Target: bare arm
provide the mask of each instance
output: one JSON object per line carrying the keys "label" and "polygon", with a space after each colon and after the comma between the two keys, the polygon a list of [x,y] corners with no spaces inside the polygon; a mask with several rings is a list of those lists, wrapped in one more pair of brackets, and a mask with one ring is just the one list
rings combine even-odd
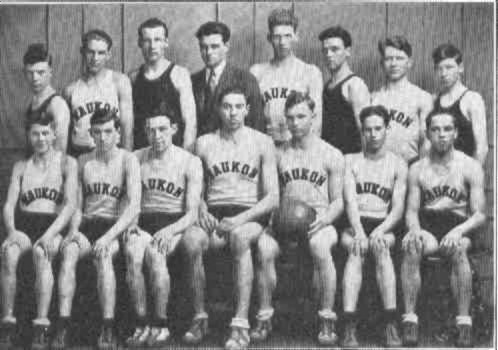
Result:
{"label": "bare arm", "polygon": [[129,78],[125,75],[118,73],[117,87],[119,104],[119,108],[121,128],[121,143],[122,147],[126,149],[131,151],[133,148],[133,135],[134,119],[133,114],[132,91],[131,84]]}
{"label": "bare arm", "polygon": [[482,97],[477,93],[473,92],[469,92],[466,100],[468,101],[466,111],[468,117],[472,124],[472,129],[476,145],[475,153],[473,156],[482,166],[486,160],[488,149],[487,126],[485,107]]}
{"label": "bare arm", "polygon": [[421,103],[419,111],[420,130],[419,153],[419,158],[429,155],[430,146],[430,142],[426,136],[426,119],[428,114],[432,111],[433,107],[433,100],[431,95],[427,93],[422,95]]}
{"label": "bare arm", "polygon": [[366,236],[363,227],[361,223],[357,200],[356,185],[352,171],[351,164],[351,156],[346,156],[345,166],[344,189],[344,197],[346,212],[355,236]]}
{"label": "bare arm", "polygon": [[14,166],[12,171],[11,178],[7,194],[7,198],[3,210],[3,214],[5,227],[8,235],[9,236],[15,232],[15,210],[20,193],[20,181],[25,164],[24,161],[18,161]]}
{"label": "bare arm", "polygon": [[192,151],[197,134],[197,129],[196,106],[193,94],[191,79],[189,73],[185,68],[176,66],[171,75],[172,81],[180,96],[180,104],[182,119],[184,123],[183,148],[189,151]]}
{"label": "bare arm", "polygon": [[331,224],[341,215],[344,209],[343,190],[344,182],[345,164],[344,157],[340,154],[336,157],[331,157],[330,167],[328,170],[329,174],[328,191],[330,203],[326,211],[326,215],[328,219],[328,223]]}
{"label": "bare arm", "polygon": [[76,199],[75,206],[76,208],[70,221],[69,234],[76,234],[79,230],[80,225],[82,220],[83,210],[83,186],[82,182],[83,176],[83,168],[84,164],[82,160],[78,160],[78,170],[77,175],[76,194],[75,192]]}
{"label": "bare arm", "polygon": [[322,75],[320,71],[316,66],[312,66],[313,68],[310,73],[309,93],[311,97],[315,103],[315,107],[314,111],[316,116],[314,119],[313,128],[314,133],[319,137],[321,137],[322,127],[322,100],[323,82]]}
{"label": "bare arm", "polygon": [[347,100],[351,103],[353,110],[355,118],[356,125],[361,135],[361,123],[359,117],[361,110],[365,107],[369,105],[370,101],[370,94],[368,88],[365,83],[361,79],[357,78],[352,78],[350,84],[347,84],[348,92]]}
{"label": "bare arm", "polygon": [[411,231],[416,232],[420,231],[420,223],[418,215],[419,214],[420,206],[421,193],[418,181],[419,167],[419,163],[415,163],[414,165],[410,167],[408,175],[408,194],[406,214],[405,213],[406,224],[409,232]]}
{"label": "bare arm", "polygon": [[64,153],[66,153],[70,120],[70,112],[66,102],[62,99],[55,96],[49,108],[50,111],[54,117],[55,125],[56,138],[55,145],[55,149],[62,151]]}

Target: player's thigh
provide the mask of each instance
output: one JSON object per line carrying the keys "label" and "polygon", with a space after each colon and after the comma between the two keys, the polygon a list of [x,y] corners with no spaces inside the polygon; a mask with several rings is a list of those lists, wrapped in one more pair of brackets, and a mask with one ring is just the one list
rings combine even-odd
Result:
{"label": "player's thigh", "polygon": [[323,256],[325,254],[329,254],[332,247],[336,244],[338,239],[337,237],[337,233],[335,229],[332,225],[327,225],[314,234],[309,240],[309,246],[310,250],[313,255]]}
{"label": "player's thigh", "polygon": [[60,247],[60,252],[62,255],[62,259],[74,259],[78,260],[88,256],[91,254],[91,243],[85,235],[78,231],[78,232],[72,235],[65,237],[62,241]]}
{"label": "player's thigh", "polygon": [[428,256],[426,255],[431,255],[435,253],[439,250],[439,245],[438,241],[434,235],[428,231],[421,229],[420,234],[422,238],[423,250],[423,255]]}
{"label": "player's thigh", "polygon": [[51,262],[59,253],[61,244],[63,240],[63,238],[61,234],[60,233],[56,235],[55,236],[50,243],[48,249],[48,257]]}
{"label": "player's thigh", "polygon": [[234,251],[241,251],[250,248],[251,244],[256,243],[263,231],[263,228],[261,224],[257,222],[248,222],[233,229],[230,233],[230,248]]}
{"label": "player's thigh", "polygon": [[173,251],[177,251],[179,249],[183,250],[187,255],[196,255],[204,253],[208,248],[210,244],[210,239],[208,235],[200,226],[196,225],[192,225],[185,230],[182,235],[178,235],[179,238],[177,242],[173,242]]}
{"label": "player's thigh", "polygon": [[5,260],[5,263],[9,263],[11,261],[6,261],[13,256],[20,256],[25,254],[31,251],[32,247],[32,242],[28,235],[21,231],[16,231],[15,236],[11,237],[7,237],[2,244],[1,251],[2,263],[4,263],[3,260]]}
{"label": "player's thigh", "polygon": [[142,262],[144,257],[145,251],[147,247],[150,243],[152,239],[151,234],[142,229],[138,227],[136,227],[129,230],[123,234],[122,239],[123,237],[122,243],[123,249],[128,262]]}
{"label": "player's thigh", "polygon": [[346,227],[348,228],[344,229],[341,235],[341,241],[340,243],[343,248],[348,251],[352,246],[354,242],[354,238],[353,231],[351,227]]}
{"label": "player's thigh", "polygon": [[268,260],[272,260],[276,258],[280,254],[280,250],[278,242],[275,239],[271,234],[271,227],[266,227],[261,234],[258,239],[257,244],[257,257],[260,262],[264,262]]}

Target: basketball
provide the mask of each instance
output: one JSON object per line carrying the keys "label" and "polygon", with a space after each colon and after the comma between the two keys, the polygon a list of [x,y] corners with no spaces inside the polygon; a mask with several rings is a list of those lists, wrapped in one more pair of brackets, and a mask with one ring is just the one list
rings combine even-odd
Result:
{"label": "basketball", "polygon": [[316,219],[316,210],[303,201],[293,198],[289,198],[283,200],[277,210],[275,211],[273,221],[273,228],[276,235],[279,239],[290,241],[297,241],[303,238],[307,238],[307,234],[310,224]]}

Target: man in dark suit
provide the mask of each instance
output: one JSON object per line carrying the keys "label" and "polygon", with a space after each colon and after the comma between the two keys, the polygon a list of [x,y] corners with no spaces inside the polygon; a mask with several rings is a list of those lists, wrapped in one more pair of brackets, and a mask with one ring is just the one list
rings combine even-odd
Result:
{"label": "man in dark suit", "polygon": [[253,75],[247,71],[241,69],[227,64],[226,59],[229,48],[230,30],[224,23],[218,22],[207,22],[200,26],[196,34],[199,41],[199,46],[202,58],[205,64],[205,68],[198,72],[192,75],[192,80],[194,96],[197,110],[197,116],[198,136],[214,130],[218,127],[218,118],[215,108],[219,93],[231,85],[235,85],[239,86],[245,90],[247,94],[247,98],[250,110],[245,122],[247,126],[251,127],[260,131],[265,132],[265,125],[262,112],[262,99],[258,83]]}

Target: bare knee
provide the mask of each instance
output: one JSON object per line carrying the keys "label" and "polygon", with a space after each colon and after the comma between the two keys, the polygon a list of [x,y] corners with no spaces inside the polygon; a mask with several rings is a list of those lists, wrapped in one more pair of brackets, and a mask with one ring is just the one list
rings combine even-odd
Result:
{"label": "bare knee", "polygon": [[230,247],[233,255],[237,257],[238,256],[240,256],[246,252],[250,249],[250,245],[251,243],[249,238],[248,235],[239,228],[235,228],[230,234]]}
{"label": "bare knee", "polygon": [[312,256],[315,261],[322,261],[330,258],[331,256],[330,246],[322,239],[317,239],[317,237],[313,237],[309,240],[309,244],[310,252]]}
{"label": "bare knee", "polygon": [[143,265],[144,255],[144,247],[140,246],[141,245],[137,242],[133,243],[130,243],[126,245],[124,250],[126,261],[129,269],[130,268],[135,270],[137,269],[141,270]]}
{"label": "bare knee", "polygon": [[203,230],[199,228],[194,226],[186,230],[182,238],[182,245],[186,254],[189,258],[200,256],[207,249],[208,243],[208,239],[206,234]]}
{"label": "bare knee", "polygon": [[263,265],[271,264],[275,259],[278,254],[279,250],[278,243],[270,236],[265,234],[260,237],[257,244],[258,252],[257,256],[258,258],[258,262]]}
{"label": "bare knee", "polygon": [[4,250],[2,256],[2,268],[8,273],[15,273],[17,268],[17,266],[21,252],[20,247],[14,244],[12,244],[4,248]]}

